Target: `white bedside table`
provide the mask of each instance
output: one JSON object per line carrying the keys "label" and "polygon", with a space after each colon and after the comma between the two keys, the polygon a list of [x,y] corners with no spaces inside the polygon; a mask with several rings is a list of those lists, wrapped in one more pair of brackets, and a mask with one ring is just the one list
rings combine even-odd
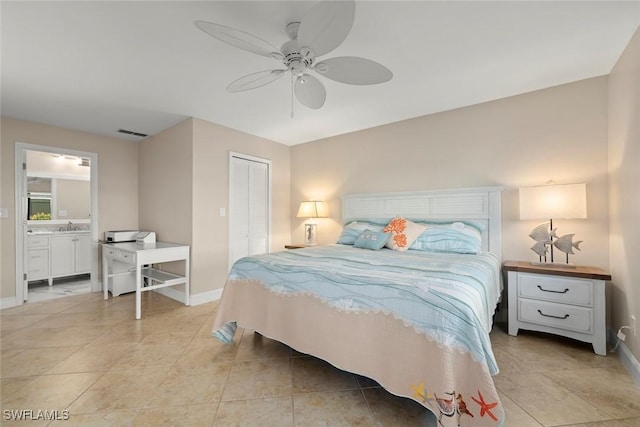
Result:
{"label": "white bedside table", "polygon": [[507,272],[508,290],[508,334],[516,336],[519,329],[532,330],[560,335],[592,344],[596,354],[606,356],[605,294],[605,281],[611,280],[611,275],[598,267],[578,266],[571,268],[540,265],[519,261],[508,261],[503,264],[503,270]]}

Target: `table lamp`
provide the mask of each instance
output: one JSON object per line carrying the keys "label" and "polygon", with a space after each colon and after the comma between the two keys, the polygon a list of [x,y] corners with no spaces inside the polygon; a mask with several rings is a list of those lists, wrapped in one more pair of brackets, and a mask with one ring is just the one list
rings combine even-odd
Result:
{"label": "table lamp", "polygon": [[[296,217],[301,218],[326,218],[328,215],[325,205],[322,201],[303,201],[301,203]],[[317,224],[309,222],[305,224],[305,238],[304,243],[308,245],[317,245]]]}
{"label": "table lamp", "polygon": [[550,248],[550,261],[554,264],[554,247],[566,254],[566,264],[561,264],[567,267],[569,254],[573,254],[573,248],[580,250],[579,245],[582,241],[573,242],[573,234],[558,236],[553,225],[553,219],[564,219],[587,218],[586,197],[586,184],[575,184],[551,185],[519,188],[520,210],[520,220],[539,219],[549,219],[549,223],[545,223],[536,227],[529,236],[537,242],[531,249],[540,257],[540,263],[547,263],[547,248]]}

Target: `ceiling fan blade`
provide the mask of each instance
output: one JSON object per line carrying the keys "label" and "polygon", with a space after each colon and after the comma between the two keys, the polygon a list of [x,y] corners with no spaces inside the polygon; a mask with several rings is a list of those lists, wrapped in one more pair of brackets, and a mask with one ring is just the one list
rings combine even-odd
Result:
{"label": "ceiling fan blade", "polygon": [[264,56],[282,60],[283,56],[279,49],[273,46],[269,43],[255,36],[240,30],[218,24],[205,21],[195,21],[194,24],[203,31],[215,38],[228,44],[235,47]]}
{"label": "ceiling fan blade", "polygon": [[229,84],[226,89],[230,92],[239,92],[257,88],[268,84],[280,78],[287,70],[265,70],[240,77]]}
{"label": "ceiling fan blade", "polygon": [[337,57],[318,62],[314,68],[318,73],[330,79],[343,83],[357,85],[368,85],[382,83],[388,81],[393,77],[393,73],[384,66],[374,61],[365,58],[355,57]]}
{"label": "ceiling fan blade", "polygon": [[355,2],[351,0],[348,1],[324,1],[319,3],[311,9],[304,17],[299,27],[297,40],[300,47],[307,47],[313,49],[316,58],[333,50],[342,43],[348,34],[353,24],[355,12]]}
{"label": "ceiling fan blade", "polygon": [[311,75],[305,74],[298,77],[295,82],[294,91],[297,99],[306,106],[313,109],[318,109],[322,107],[326,98],[326,90],[323,84],[315,77]]}

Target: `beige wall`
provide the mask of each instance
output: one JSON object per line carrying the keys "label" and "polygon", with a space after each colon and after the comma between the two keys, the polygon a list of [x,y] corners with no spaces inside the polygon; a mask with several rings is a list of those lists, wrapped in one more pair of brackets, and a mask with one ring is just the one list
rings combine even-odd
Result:
{"label": "beige wall", "polygon": [[99,201],[99,235],[102,236],[105,230],[136,228],[138,223],[138,143],[39,124],[6,118],[1,118],[1,169],[0,206],[8,208],[10,217],[0,219],[0,255],[1,275],[0,298],[15,297],[15,142],[47,146],[52,146],[97,153],[98,157]]}
{"label": "beige wall", "polygon": [[609,145],[610,195],[609,203],[610,221],[610,259],[613,287],[611,306],[612,326],[616,331],[621,325],[631,325],[630,315],[634,314],[637,320],[638,336],[628,333],[626,343],[634,355],[636,360],[640,360],[640,262],[640,184],[640,30],[638,30],[611,73],[609,81],[609,109],[610,116]]}
{"label": "beige wall", "polygon": [[[170,242],[191,245],[192,235],[192,133],[191,118],[140,142],[139,147],[139,229],[145,231],[154,231],[158,241]],[[184,275],[183,262],[162,265],[163,269]],[[198,267],[191,263],[191,271]]]}
{"label": "beige wall", "polygon": [[139,143],[139,229],[156,232],[157,240],[177,243],[190,244],[192,236],[192,177],[191,173],[192,163],[192,133],[191,118],[144,140]]}
{"label": "beige wall", "polygon": [[[56,191],[55,198],[57,205],[57,210],[56,214],[58,219],[89,219],[91,211],[91,196],[90,181],[82,180],[56,179]],[[60,215],[60,211],[66,211],[67,215],[63,217]]]}
{"label": "beige wall", "polygon": [[282,250],[284,245],[290,242],[290,217],[289,213],[290,199],[290,147],[202,120],[194,119],[194,161],[193,165],[194,193],[194,227],[193,252],[196,263],[203,268],[193,271],[194,292],[202,292],[222,288],[225,282],[228,270],[229,255],[228,216],[221,217],[219,213],[220,208],[225,208],[228,214],[229,186],[229,153],[233,152],[271,160],[271,195],[272,207],[271,230],[271,251]]}
{"label": "beige wall", "polygon": [[570,260],[575,263],[609,267],[607,152],[607,77],[599,77],[478,105],[426,116],[295,146],[291,149],[292,185],[291,207],[293,240],[302,240],[302,221],[294,218],[300,200],[315,199],[328,200],[331,218],[319,220],[318,237],[321,243],[333,243],[339,234],[341,210],[340,197],[349,193],[400,191],[482,186],[503,186],[503,259],[536,260],[536,255],[529,249],[534,242],[527,235],[540,221],[519,221],[518,190],[520,186],[541,185],[552,179],[557,183],[587,183],[588,220],[559,220],[554,223],[562,234],[576,233],[576,240],[584,240],[581,251]]}
{"label": "beige wall", "polygon": [[271,250],[280,250],[289,241],[290,231],[289,201],[290,191],[290,168],[289,147],[198,119],[189,119],[140,143],[140,228],[156,231],[159,240],[191,244],[191,275],[192,295],[223,288],[228,270],[228,217],[219,215],[221,207],[228,212],[229,166],[229,152],[235,152],[271,160],[272,164],[272,219]]}

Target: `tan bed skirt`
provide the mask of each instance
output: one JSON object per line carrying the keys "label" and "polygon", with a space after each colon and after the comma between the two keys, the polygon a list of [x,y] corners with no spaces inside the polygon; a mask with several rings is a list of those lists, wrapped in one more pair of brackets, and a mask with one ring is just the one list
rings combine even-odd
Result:
{"label": "tan bed skirt", "polygon": [[318,357],[343,370],[362,375],[375,380],[392,394],[416,400],[437,416],[445,426],[501,426],[504,419],[504,412],[492,379],[486,366],[474,360],[469,353],[442,346],[391,315],[377,312],[357,313],[335,309],[313,295],[285,295],[272,292],[257,280],[229,280],[226,284],[213,326],[214,332],[233,320],[241,327],[254,330],[268,337],[286,344],[300,352]]}

